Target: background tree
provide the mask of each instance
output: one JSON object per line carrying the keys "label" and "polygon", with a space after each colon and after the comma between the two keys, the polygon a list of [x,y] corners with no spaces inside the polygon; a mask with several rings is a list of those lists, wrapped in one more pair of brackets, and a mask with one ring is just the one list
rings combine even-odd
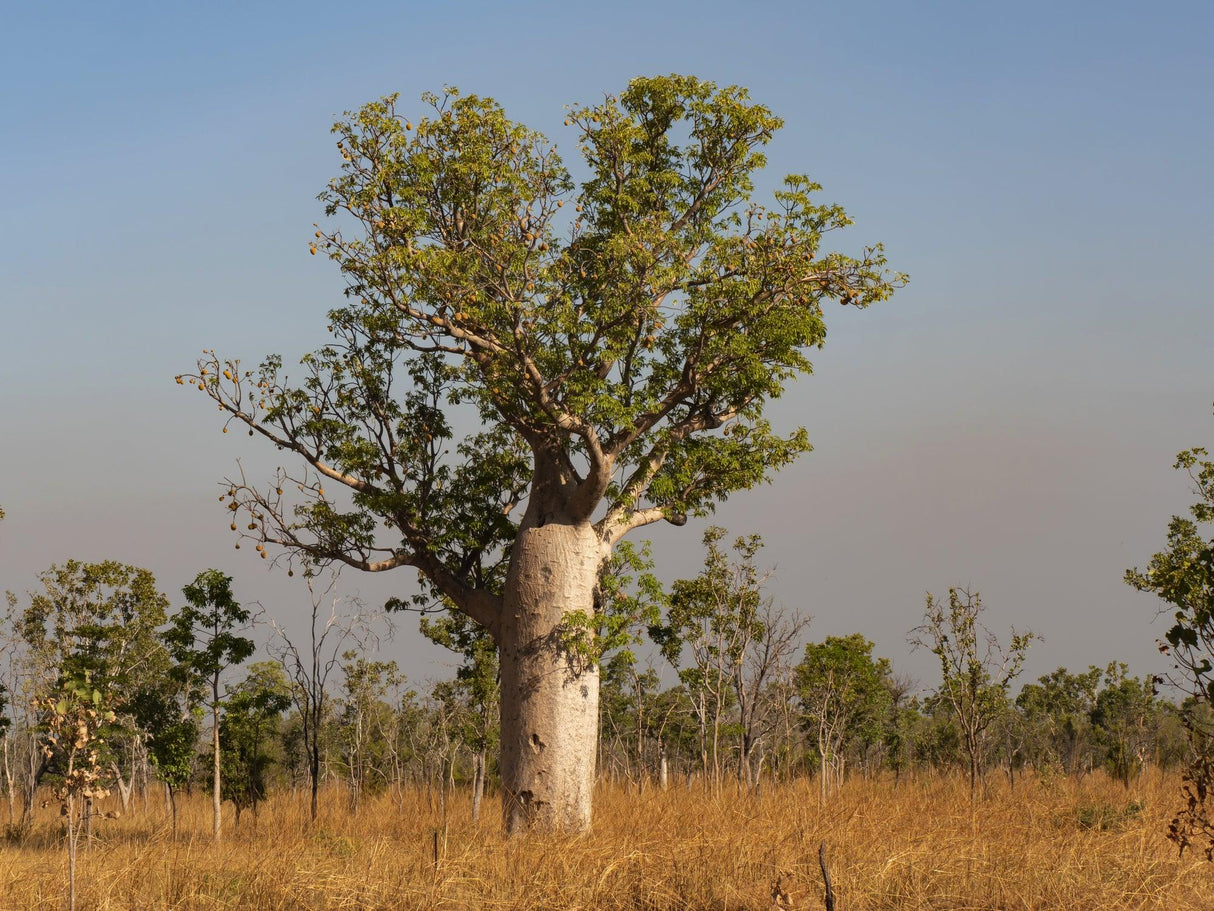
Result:
{"label": "background tree", "polygon": [[981,622],[982,606],[979,593],[950,587],[947,606],[927,592],[923,624],[911,632],[909,640],[914,648],[927,648],[939,659],[942,680],[936,695],[950,710],[958,726],[962,744],[968,761],[971,802],[975,801],[985,750],[985,737],[992,724],[1007,707],[1009,686],[1019,674],[1035,633],[1013,633],[1005,650],[994,635]]}
{"label": "background tree", "polygon": [[[48,679],[45,643],[30,643],[26,638],[17,596],[6,591],[5,613],[0,620],[0,649],[4,660],[5,687],[9,695],[6,707],[4,730],[0,733],[0,742],[8,803],[8,823],[23,832],[32,821],[37,783],[47,764],[40,738],[40,720],[35,707],[36,701],[53,691],[53,678]],[[21,808],[20,818],[15,815],[18,803]]]}
{"label": "background tree", "polygon": [[448,610],[445,615],[434,620],[424,617],[420,620],[420,631],[430,640],[462,656],[463,660],[456,672],[455,685],[461,692],[469,707],[467,736],[473,755],[472,819],[479,822],[487,774],[489,752],[499,739],[497,718],[500,695],[500,678],[496,645],[486,631],[460,612]]}
{"label": "background tree", "polygon": [[220,722],[223,797],[232,801],[235,811],[235,825],[239,826],[240,816],[244,808],[251,808],[256,818],[257,804],[266,797],[267,789],[267,771],[274,760],[269,748],[278,734],[278,722],[291,703],[287,681],[279,663],[261,662],[252,665],[244,680],[234,687],[226,700]]}
{"label": "background tree", "polygon": [[[154,576],[148,570],[112,561],[92,563],[70,560],[40,574],[41,589],[31,594],[30,601],[21,618],[21,635],[27,648],[27,680],[32,698],[44,697],[59,688],[61,683],[88,674],[95,688],[122,696],[117,721],[104,740],[104,758],[112,767],[125,809],[128,803],[137,760],[147,734],[132,711],[134,693],[164,687],[169,662],[158,633],[165,620],[168,599],[158,590]],[[43,762],[29,784],[35,786],[45,767]]]}
{"label": "background tree", "polygon": [[1025,684],[1016,698],[1016,705],[1025,720],[1028,732],[1027,759],[1038,771],[1050,763],[1056,763],[1070,775],[1091,769],[1092,716],[1102,673],[1100,668],[1092,666],[1086,672],[1075,674],[1062,667],[1033,683]]}
{"label": "background tree", "polygon": [[757,788],[764,759],[765,742],[778,725],[781,718],[776,705],[789,696],[787,684],[791,675],[791,660],[810,621],[809,617],[791,613],[767,596],[760,601],[753,629],[754,635],[733,667],[732,684],[738,708],[739,750],[738,772],[740,781],[747,787]]}
{"label": "background tree", "polygon": [[338,697],[336,718],[350,792],[350,809],[352,814],[357,814],[361,798],[375,770],[381,769],[387,745],[379,735],[384,726],[383,718],[395,709],[388,701],[389,694],[403,685],[405,679],[394,661],[372,661],[352,651],[343,653],[341,668],[343,672],[342,688]]}
{"label": "background tree", "polygon": [[[314,823],[317,818],[322,751],[322,738],[328,700],[327,686],[330,675],[351,641],[360,641],[360,635],[366,631],[359,601],[349,601],[353,608],[352,612],[342,612],[339,608],[343,600],[334,594],[337,576],[333,576],[325,589],[319,591],[314,577],[308,577],[307,584],[311,605],[309,635],[306,652],[297,646],[281,625],[273,624],[278,642],[270,647],[291,682],[290,695],[299,714],[310,782],[310,817]],[[328,611],[322,611],[322,604],[328,600]]]}
{"label": "background tree", "polygon": [[[0,616],[0,694],[0,764],[5,780],[8,811],[8,826],[13,827],[17,794],[14,744],[15,714],[13,703],[13,694],[16,689],[19,663],[20,638],[16,633],[15,613],[16,597],[7,592],[5,611]],[[4,516],[0,509],[0,520]]]}
{"label": "background tree", "polygon": [[[490,631],[499,647],[502,678],[502,769],[506,820],[512,830],[531,821],[579,830],[589,824],[599,668],[570,660],[559,632],[570,612],[592,613],[596,579],[617,541],[636,527],[708,513],[717,500],[764,480],[809,448],[804,430],[778,435],[764,418],[764,407],[810,366],[805,353],[825,340],[822,304],[830,298],[862,307],[888,297],[900,277],[887,275],[879,246],[852,257],[824,252],[825,235],[850,223],[842,209],[812,199],[819,187],[804,176],[789,176],[769,209],[752,201],[752,180],[781,121],[741,90],[688,77],[635,78],[621,95],[568,112],[586,162],[580,187],[545,137],[509,120],[494,101],[454,92],[424,97],[431,110],[414,124],[397,112],[395,96],[367,105],[335,125],[343,171],[321,195],[334,226],[318,229],[315,246],[340,264],[350,301],[328,314],[334,341],[303,360],[303,384],[290,384],[277,357],[268,358],[256,373],[207,351],[188,380],[239,421],[304,462],[306,469],[257,487],[242,476],[230,485],[236,527],[316,564],[339,560],[369,572],[415,566],[428,586]],[[462,404],[474,409],[483,427],[457,443],[451,409]],[[348,496],[326,494],[326,484],[344,488]]]}
{"label": "background tree", "polygon": [[36,704],[41,713],[44,732],[44,752],[48,759],[58,757],[63,766],[61,782],[54,797],[62,803],[62,815],[66,818],[69,861],[69,910],[74,911],[76,904],[76,864],[79,839],[83,827],[89,825],[93,802],[107,796],[103,750],[107,728],[116,722],[113,693],[104,691],[93,685],[89,671],[83,670],[62,681],[56,692],[37,700]]}
{"label": "background tree", "polygon": [[250,624],[252,614],[235,599],[231,589],[231,578],[215,568],[200,573],[193,582],[183,587],[186,603],[170,620],[164,639],[181,673],[205,685],[204,701],[212,716],[213,835],[216,842],[221,840],[222,791],[221,784],[221,679],[226,669],[240,664],[253,654],[254,642],[238,634]]}
{"label": "background tree", "polygon": [[[736,698],[735,676],[753,644],[762,637],[764,631],[760,614],[763,580],[754,560],[763,543],[758,535],[736,538],[733,558],[719,545],[728,532],[714,525],[704,532],[706,554],[703,571],[696,578],[677,580],[672,587],[667,621],[651,631],[664,656],[677,670],[693,701],[700,723],[700,749],[702,768],[707,776],[710,756],[712,785],[719,788],[721,768],[720,758],[722,729],[731,698]],[[685,654],[690,662],[679,669]]]}
{"label": "background tree", "polygon": [[1208,801],[1214,792],[1214,730],[1209,709],[1214,701],[1214,540],[1202,533],[1214,520],[1214,463],[1204,448],[1195,448],[1179,453],[1174,467],[1187,473],[1198,497],[1186,516],[1174,516],[1168,526],[1167,550],[1154,554],[1146,570],[1128,569],[1125,580],[1140,591],[1155,593],[1173,611],[1173,623],[1159,647],[1174,660],[1169,682],[1187,696],[1184,718],[1193,753],[1184,788],[1186,804],[1173,820],[1169,834],[1182,851],[1194,843],[1202,845],[1208,859],[1214,860],[1214,818]]}
{"label": "background tree", "polygon": [[883,723],[883,737],[887,761],[895,776],[895,787],[900,782],[902,774],[910,765],[915,755],[916,732],[922,721],[919,699],[912,694],[915,687],[913,679],[907,675],[890,673],[885,681],[889,694],[889,711]]}
{"label": "background tree", "polygon": [[177,829],[177,792],[190,781],[196,765],[201,716],[201,681],[180,669],[170,669],[161,687],[141,689],[135,696],[136,703],[131,708],[141,727],[146,733],[148,759],[165,788],[172,829],[175,836]]}
{"label": "background tree", "polygon": [[1126,664],[1112,661],[1104,672],[1103,684],[1095,699],[1091,717],[1096,733],[1104,748],[1105,761],[1111,774],[1128,789],[1132,778],[1142,767],[1154,741],[1158,718],[1153,681],[1150,677],[1130,677]]}
{"label": "background tree", "polygon": [[[14,781],[10,761],[10,743],[9,736],[11,725],[11,719],[9,714],[10,688],[9,679],[0,679],[0,755],[7,785],[9,825],[13,823],[15,796]],[[13,659],[7,638],[0,640],[0,659],[3,659],[5,670],[12,666]],[[4,520],[4,510],[0,506],[0,521]]]}
{"label": "background tree", "polygon": [[804,723],[815,743],[819,759],[819,801],[824,804],[831,789],[831,779],[841,782],[843,747],[847,738],[867,733],[870,739],[879,739],[882,725],[891,710],[890,670],[888,660],[872,658],[873,643],[858,633],[843,637],[827,637],[822,643],[808,643],[802,660],[795,670],[795,680]]}

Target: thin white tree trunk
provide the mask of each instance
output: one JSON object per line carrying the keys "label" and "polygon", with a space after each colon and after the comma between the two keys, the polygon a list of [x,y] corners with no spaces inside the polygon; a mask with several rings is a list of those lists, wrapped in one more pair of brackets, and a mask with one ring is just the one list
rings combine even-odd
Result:
{"label": "thin white tree trunk", "polygon": [[124,777],[121,770],[116,762],[111,764],[111,769],[115,776],[116,783],[119,793],[121,806],[124,813],[128,812],[132,792],[135,782],[134,775],[129,782]]}
{"label": "thin white tree trunk", "polygon": [[16,795],[16,780],[10,757],[11,744],[9,735],[6,730],[3,740],[3,763],[7,794],[8,814],[8,823],[11,828],[13,824],[15,815]]}
{"label": "thin white tree trunk", "polygon": [[486,751],[483,745],[475,757],[472,802],[472,818],[474,823],[479,822],[485,782]]}

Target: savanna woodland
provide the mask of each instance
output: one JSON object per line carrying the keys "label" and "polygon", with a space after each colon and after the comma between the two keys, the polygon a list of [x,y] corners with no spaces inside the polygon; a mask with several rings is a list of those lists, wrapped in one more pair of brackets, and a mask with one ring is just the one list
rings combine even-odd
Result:
{"label": "savanna woodland", "polygon": [[[1178,457],[1199,493],[1190,517],[1172,520],[1165,550],[1125,577],[1175,614],[1161,647],[1175,661],[1171,679],[1135,676],[1119,661],[1025,680],[1024,661],[1043,630],[1001,629],[975,589],[907,594],[907,642],[936,658],[938,679],[920,682],[898,672],[862,633],[817,639],[804,609],[770,597],[761,537],[707,528],[702,572],[664,585],[658,555],[634,534],[659,521],[681,526],[809,452],[806,429],[771,425],[765,408],[812,368],[807,355],[825,342],[828,303],[861,308],[887,300],[904,281],[875,242],[841,253],[848,216],[806,175],[790,175],[763,201],[754,186],[781,120],[742,89],[672,75],[632,80],[623,92],[566,112],[581,155],[569,169],[546,137],[510,120],[495,101],[447,89],[406,112],[393,95],[348,114],[333,127],[341,172],[326,186],[310,252],[331,258],[345,280],[345,299],[327,315],[328,341],[289,370],[275,354],[253,365],[209,349],[177,382],[203,392],[224,414],[223,431],[242,430],[282,455],[271,477],[229,476],[219,498],[235,540],[302,581],[289,621],[266,621],[219,569],[205,569],[173,599],[139,566],[68,559],[43,571],[37,591],[9,596],[0,628],[0,728],[8,836],[0,851],[0,908],[807,908],[897,908],[1212,907],[1214,699],[1214,467],[1200,448]],[[387,621],[411,623],[454,656],[454,677],[424,683],[376,650]],[[338,571],[406,572],[386,612],[343,595]]]}

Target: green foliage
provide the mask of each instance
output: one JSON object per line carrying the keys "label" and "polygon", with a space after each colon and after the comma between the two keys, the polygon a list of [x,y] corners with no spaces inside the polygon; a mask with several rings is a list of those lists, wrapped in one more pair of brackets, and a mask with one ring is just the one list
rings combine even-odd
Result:
{"label": "green foliage", "polygon": [[1174,672],[1170,681],[1191,698],[1183,718],[1190,735],[1193,757],[1186,778],[1186,805],[1172,822],[1169,835],[1182,852],[1193,843],[1203,843],[1207,858],[1214,860],[1214,822],[1207,800],[1214,791],[1214,729],[1208,709],[1214,702],[1214,540],[1203,532],[1214,520],[1214,461],[1209,459],[1207,450],[1199,447],[1180,452],[1173,467],[1188,474],[1198,498],[1189,508],[1189,517],[1174,516],[1168,526],[1167,550],[1154,554],[1145,572],[1136,568],[1126,571],[1126,582],[1141,591],[1151,592],[1171,607],[1174,621],[1159,648],[1174,659]]}
{"label": "green foliage", "polygon": [[187,679],[211,683],[228,667],[240,664],[254,653],[254,642],[237,633],[251,621],[250,612],[235,599],[231,589],[231,577],[214,568],[200,573],[193,582],[182,588],[187,602],[171,619],[163,637],[180,673]]}
{"label": "green foliage", "polygon": [[[756,692],[773,668],[770,662],[754,662],[755,652],[762,652],[772,632],[769,622],[776,618],[762,592],[763,580],[755,561],[763,542],[757,534],[734,540],[732,557],[721,546],[727,530],[713,525],[705,531],[703,540],[707,553],[701,574],[673,583],[666,620],[650,629],[651,638],[678,673],[696,713],[699,729],[701,759],[705,766],[712,757],[714,778],[719,784],[720,768],[719,748],[721,735],[740,737],[743,761],[739,767],[744,777],[749,774],[747,764],[755,733],[755,713],[762,693]],[[778,635],[786,645],[798,630],[781,628]],[[739,711],[731,719],[729,711],[735,703]]]}
{"label": "green foliage", "polygon": [[[715,755],[717,739],[727,721],[724,715],[732,700],[735,674],[739,671],[749,644],[762,637],[766,629],[759,610],[762,603],[761,578],[754,560],[763,543],[758,534],[735,539],[733,558],[720,546],[727,530],[714,525],[705,531],[703,541],[707,552],[702,573],[691,579],[678,580],[673,584],[665,622],[650,628],[650,636],[666,659],[675,667],[697,710],[702,730],[711,725],[714,733],[712,748]],[[690,662],[683,663],[684,649],[690,654]]]}
{"label": "green foliage", "polygon": [[1085,754],[1089,750],[1092,733],[1091,715],[1094,708],[1102,673],[1100,668],[1092,666],[1086,672],[1075,674],[1063,667],[1022,687],[1015,704],[1022,714],[1029,735],[1028,758],[1037,768],[1055,762],[1071,773],[1078,771]]}
{"label": "green foliage", "polygon": [[372,776],[372,770],[383,767],[389,745],[384,733],[393,726],[391,717],[395,709],[389,699],[390,693],[403,687],[405,680],[396,663],[369,660],[352,651],[343,653],[342,669],[344,673],[342,690],[336,701],[337,738],[355,801],[370,783],[379,783]]}
{"label": "green foliage", "polygon": [[[235,598],[231,590],[231,578],[217,569],[201,572],[193,582],[182,588],[187,602],[171,619],[162,637],[175,662],[173,672],[179,683],[194,692],[206,692],[203,701],[209,707],[212,718],[212,764],[213,830],[216,843],[221,839],[222,760],[221,677],[226,670],[245,661],[254,651],[253,641],[238,634],[249,622],[252,616]],[[244,804],[237,798],[241,791],[232,791],[238,814]],[[250,800],[257,800],[255,791]]]}
{"label": "green foliage", "polygon": [[485,630],[457,611],[449,610],[434,621],[424,616],[420,621],[420,632],[433,642],[462,656],[464,660],[456,672],[456,680],[476,707],[496,706],[499,692],[499,679],[497,647]]}
{"label": "green foliage", "polygon": [[1081,829],[1092,829],[1100,831],[1116,830],[1140,816],[1144,807],[1138,801],[1132,801],[1121,808],[1107,802],[1085,803],[1076,807],[1073,813],[1074,820]]}
{"label": "green foliage", "polygon": [[39,576],[43,590],[34,593],[21,619],[21,635],[40,656],[46,667],[58,674],[60,680],[76,679],[87,673],[95,686],[107,691],[128,692],[145,682],[150,668],[155,667],[155,657],[161,650],[155,631],[164,621],[168,599],[157,590],[154,577],[149,571],[112,561],[91,564],[71,559],[61,567],[53,566]]}
{"label": "green foliage", "polygon": [[983,608],[979,593],[950,587],[947,606],[927,592],[923,624],[911,632],[911,646],[928,648],[940,661],[941,681],[935,697],[951,711],[958,725],[962,744],[969,759],[971,798],[976,796],[977,781],[985,758],[987,734],[994,721],[1010,709],[1008,689],[1013,680],[1018,677],[1035,634],[1013,632],[1006,650],[980,621]]}
{"label": "green foliage", "polygon": [[267,662],[253,665],[245,679],[235,687],[226,702],[220,725],[221,761],[221,794],[224,799],[231,800],[239,811],[264,799],[267,789],[267,772],[274,760],[268,748],[276,737],[279,718],[291,705],[288,682],[279,665]]}
{"label": "green foliage", "polygon": [[794,678],[802,713],[802,722],[813,735],[823,731],[818,746],[834,753],[846,739],[852,737],[870,741],[880,738],[892,707],[889,679],[891,671],[888,659],[872,657],[873,643],[859,633],[841,637],[827,637],[823,642],[807,644],[802,662],[795,669]]}
{"label": "green foliage", "polygon": [[[768,207],[752,200],[753,178],[781,121],[742,90],[679,75],[634,79],[622,94],[568,112],[584,162],[579,184],[545,137],[509,119],[496,101],[451,90],[422,97],[426,112],[414,122],[398,111],[396,95],[365,105],[333,126],[343,165],[320,197],[333,222],[317,230],[312,250],[330,256],[346,278],[348,303],[328,314],[332,342],[303,359],[303,381],[292,382],[275,356],[253,371],[206,351],[190,381],[231,416],[310,466],[299,476],[283,471],[264,489],[240,481],[229,488],[234,530],[314,564],[339,560],[369,571],[414,565],[431,587],[423,598],[443,597],[488,626],[501,586],[521,507],[556,511],[569,522],[591,522],[610,546],[636,526],[709,513],[717,501],[765,480],[809,448],[804,429],[779,435],[764,418],[765,405],[811,367],[806,352],[824,341],[823,303],[831,299],[861,307],[887,298],[904,277],[887,273],[879,245],[852,257],[824,250],[828,235],[850,223],[842,208],[815,200],[819,187],[805,176],[789,176]],[[481,430],[459,437],[453,413],[460,405],[474,409]],[[325,483],[345,486],[348,498],[325,492]]]}
{"label": "green foliage", "polygon": [[28,649],[30,680],[34,696],[47,696],[61,685],[87,676],[92,686],[119,699],[118,720],[97,743],[105,765],[129,755],[129,745],[150,733],[138,711],[143,695],[153,693],[166,687],[169,661],[157,632],[164,622],[168,603],[150,571],[110,560],[92,564],[71,559],[40,574],[41,589],[30,596],[30,601],[18,620],[18,632]]}
{"label": "green foliage", "polygon": [[662,584],[652,572],[654,565],[648,540],[638,547],[626,541],[617,546],[599,574],[592,614],[579,610],[567,611],[563,624],[565,648],[585,659],[605,666],[613,662],[629,666],[635,664],[634,646],[643,642],[645,633],[659,628],[664,606],[668,604],[668,597]]}
{"label": "green foliage", "polygon": [[108,796],[109,791],[104,784],[104,768],[101,747],[117,719],[113,694],[95,687],[87,670],[62,681],[54,694],[36,700],[36,708],[40,711],[44,733],[43,750],[45,757],[59,759],[61,784],[55,791],[56,800],[66,801],[71,797],[81,797],[90,800]]}
{"label": "green foliage", "polygon": [[109,795],[103,749],[107,736],[117,720],[113,707],[115,702],[112,692],[96,687],[88,670],[81,670],[61,680],[56,692],[35,699],[35,709],[40,713],[43,731],[42,753],[49,759],[58,759],[60,763],[59,775],[61,783],[54,791],[55,798],[62,802],[62,816],[66,819],[69,860],[69,909],[74,909],[76,901],[76,860],[79,835],[92,803]]}
{"label": "green foliage", "polygon": [[1153,680],[1147,677],[1139,678],[1129,676],[1125,663],[1112,662],[1104,673],[1104,684],[1096,698],[1091,717],[1104,749],[1106,762],[1111,774],[1126,785],[1143,764],[1146,752],[1152,742],[1157,715]]}
{"label": "green foliage", "polygon": [[762,597],[760,573],[755,563],[756,555],[763,545],[760,536],[737,537],[733,547],[736,557],[732,559],[720,544],[727,533],[724,528],[713,526],[704,531],[703,543],[707,551],[703,572],[693,579],[677,580],[673,585],[666,622],[652,627],[649,633],[666,658],[677,667],[684,647],[692,650],[696,668],[714,667],[723,674],[741,661],[743,643],[763,636],[764,628],[759,613]]}
{"label": "green foliage", "polygon": [[1207,459],[1206,449],[1194,448],[1179,454],[1174,467],[1185,471],[1195,486],[1198,499],[1190,508],[1191,518],[1173,516],[1168,529],[1168,550],[1153,555],[1146,572],[1135,569],[1126,571],[1126,581],[1138,590],[1153,593],[1174,609],[1174,623],[1165,635],[1166,644],[1160,647],[1174,658],[1179,677],[1175,683],[1202,701],[1214,701],[1214,540],[1203,536],[1200,529],[1214,521],[1214,462]]}
{"label": "green foliage", "polygon": [[184,700],[181,686],[141,692],[132,708],[142,730],[147,731],[146,742],[148,758],[161,780],[175,790],[188,782],[193,772],[198,738],[200,733],[200,710],[188,700]]}

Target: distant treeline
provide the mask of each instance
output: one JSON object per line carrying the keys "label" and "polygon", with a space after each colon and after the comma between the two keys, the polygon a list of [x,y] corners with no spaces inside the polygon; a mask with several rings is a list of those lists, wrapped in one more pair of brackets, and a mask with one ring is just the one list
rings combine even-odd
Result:
{"label": "distant treeline", "polygon": [[[69,755],[87,755],[95,774],[85,800],[114,793],[125,807],[156,784],[171,802],[175,791],[214,788],[214,718],[218,718],[219,792],[239,816],[275,787],[296,790],[343,782],[355,812],[362,795],[422,787],[443,802],[453,788],[471,788],[477,814],[484,792],[494,788],[499,737],[497,653],[490,639],[455,611],[422,617],[422,632],[463,659],[452,679],[417,687],[394,661],[376,660],[372,618],[309,579],[311,629],[260,625],[232,600],[228,578],[212,569],[186,588],[186,605],[174,611],[148,571],[116,563],[70,563],[41,574],[42,588],[23,601],[11,595],[0,628],[0,740],[10,826],[19,831],[33,821],[39,784],[67,794]],[[1031,635],[1014,636],[1006,650],[982,627],[978,595],[951,590],[947,606],[932,599],[910,639],[941,657],[941,679],[924,689],[897,673],[862,634],[807,641],[807,622],[763,595],[763,577],[755,569],[758,538],[741,539],[726,554],[721,529],[711,529],[704,572],[665,590],[652,579],[647,553],[624,548],[602,577],[596,616],[566,630],[571,659],[598,662],[601,680],[598,774],[642,788],[674,786],[760,788],[765,780],[817,775],[823,802],[843,777],[966,769],[976,787],[991,773],[1081,776],[1103,768],[1128,786],[1146,765],[1181,766],[1191,759],[1180,707],[1156,694],[1153,679],[1133,676],[1117,662],[1076,672],[1064,668],[1013,689]],[[262,630],[270,660],[248,663],[254,642],[241,634]],[[82,692],[107,712],[72,715],[71,701]],[[81,751],[72,751],[63,718],[79,718]],[[637,660],[642,641],[666,670]]]}

